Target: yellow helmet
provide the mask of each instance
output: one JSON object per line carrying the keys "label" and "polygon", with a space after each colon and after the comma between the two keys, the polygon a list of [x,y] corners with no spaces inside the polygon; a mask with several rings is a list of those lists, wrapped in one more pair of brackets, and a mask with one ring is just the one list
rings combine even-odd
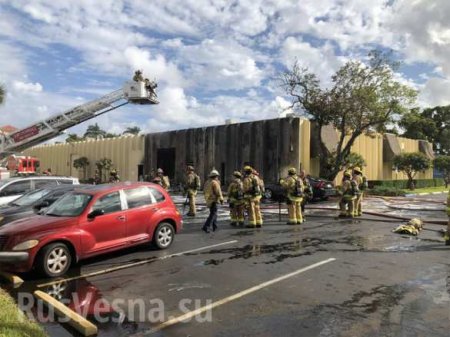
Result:
{"label": "yellow helmet", "polygon": [[243,170],[246,172],[250,172],[250,174],[253,170],[251,166],[247,165],[245,165]]}
{"label": "yellow helmet", "polygon": [[362,172],[361,168],[359,167],[354,167],[353,171],[356,173],[357,173],[361,174]]}
{"label": "yellow helmet", "polygon": [[293,167],[292,167],[288,169],[288,174],[291,175],[295,175],[297,172],[295,168]]}
{"label": "yellow helmet", "polygon": [[352,178],[350,177],[352,176],[350,171],[345,171],[344,173],[344,177]]}
{"label": "yellow helmet", "polygon": [[237,177],[241,178],[242,176],[241,172],[237,171],[234,171],[233,174],[236,178]]}

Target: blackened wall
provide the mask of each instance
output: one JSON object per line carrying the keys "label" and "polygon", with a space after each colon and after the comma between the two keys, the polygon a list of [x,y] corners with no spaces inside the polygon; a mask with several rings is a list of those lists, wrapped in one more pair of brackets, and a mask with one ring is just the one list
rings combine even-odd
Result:
{"label": "blackened wall", "polygon": [[204,182],[212,168],[219,170],[223,183],[229,183],[233,170],[241,170],[244,164],[248,162],[261,173],[266,182],[276,182],[281,176],[285,176],[289,167],[300,168],[300,129],[300,118],[293,117],[208,127],[150,134],[146,134],[145,141],[144,168],[146,173],[157,168],[158,149],[175,148],[175,163],[174,176],[170,177],[175,183],[183,181],[187,164],[193,164],[197,172]]}

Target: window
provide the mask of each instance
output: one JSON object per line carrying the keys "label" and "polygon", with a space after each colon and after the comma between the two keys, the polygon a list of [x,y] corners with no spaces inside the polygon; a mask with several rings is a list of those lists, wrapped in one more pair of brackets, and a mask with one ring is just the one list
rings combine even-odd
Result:
{"label": "window", "polygon": [[160,202],[164,201],[165,199],[164,195],[158,190],[154,188],[150,188],[150,190],[155,199],[157,203]]}
{"label": "window", "polygon": [[0,196],[10,196],[23,194],[31,190],[30,180],[25,180],[21,181],[18,181],[14,182],[7,186],[0,192]]}
{"label": "window", "polygon": [[22,206],[31,205],[51,192],[50,190],[44,189],[38,189],[27,193],[24,195],[13,201],[14,206],[15,205]]}
{"label": "window", "polygon": [[44,179],[38,179],[34,180],[34,185],[35,189],[37,189],[41,188],[45,186],[53,186],[57,185],[57,181],[56,180]]}
{"label": "window", "polygon": [[54,203],[50,206],[45,214],[51,216],[77,216],[81,214],[89,202],[92,198],[92,196],[88,194],[78,193],[68,193]]}
{"label": "window", "polygon": [[140,207],[146,205],[152,204],[152,201],[149,189],[146,187],[141,187],[139,188],[124,190],[129,209],[134,208]]}
{"label": "window", "polygon": [[71,179],[58,179],[58,183],[61,184],[74,184],[73,180]]}
{"label": "window", "polygon": [[105,214],[116,212],[122,210],[121,203],[120,195],[119,192],[115,192],[108,194],[98,199],[94,204],[92,208],[92,211],[98,209],[103,210]]}
{"label": "window", "polygon": [[45,197],[42,201],[45,201],[49,203],[50,204],[52,204],[66,193],[68,193],[68,190],[61,190],[63,191],[58,191],[52,194]]}

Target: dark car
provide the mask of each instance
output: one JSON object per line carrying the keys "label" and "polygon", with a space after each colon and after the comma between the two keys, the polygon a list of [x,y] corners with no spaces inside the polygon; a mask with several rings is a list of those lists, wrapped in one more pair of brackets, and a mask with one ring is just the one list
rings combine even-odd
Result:
{"label": "dark car", "polygon": [[68,192],[80,187],[81,185],[63,184],[65,185],[48,185],[42,188],[35,190],[29,192],[15,200],[4,205],[0,206],[0,226],[4,225],[10,222],[33,214],[42,208],[46,208],[63,195]]}
{"label": "dark car", "polygon": [[137,245],[153,243],[159,249],[166,249],[172,244],[174,237],[182,228],[182,218],[168,193],[158,185],[149,183],[126,183],[118,183],[79,187],[67,193],[56,201],[41,214],[17,220],[0,227],[0,269],[15,272],[27,272],[34,269],[41,274],[50,277],[62,276],[72,265],[80,260]]}
{"label": "dark car", "polygon": [[[320,178],[308,177],[309,182],[312,187],[313,193],[312,200],[327,200],[331,196],[335,196],[337,192],[332,182]],[[267,200],[283,201],[286,197],[286,193],[282,186],[278,183],[271,183],[265,185],[264,198]]]}

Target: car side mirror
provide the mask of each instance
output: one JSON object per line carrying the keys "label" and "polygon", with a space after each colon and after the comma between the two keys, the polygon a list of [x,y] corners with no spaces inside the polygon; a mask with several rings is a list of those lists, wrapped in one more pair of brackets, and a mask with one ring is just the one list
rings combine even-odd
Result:
{"label": "car side mirror", "polygon": [[46,208],[50,206],[50,203],[48,201],[44,201],[40,203],[33,206],[33,211],[37,213],[38,212],[42,210],[44,208]]}
{"label": "car side mirror", "polygon": [[94,210],[87,215],[88,219],[93,219],[98,216],[104,215],[105,214],[104,210],[100,209],[96,209]]}

